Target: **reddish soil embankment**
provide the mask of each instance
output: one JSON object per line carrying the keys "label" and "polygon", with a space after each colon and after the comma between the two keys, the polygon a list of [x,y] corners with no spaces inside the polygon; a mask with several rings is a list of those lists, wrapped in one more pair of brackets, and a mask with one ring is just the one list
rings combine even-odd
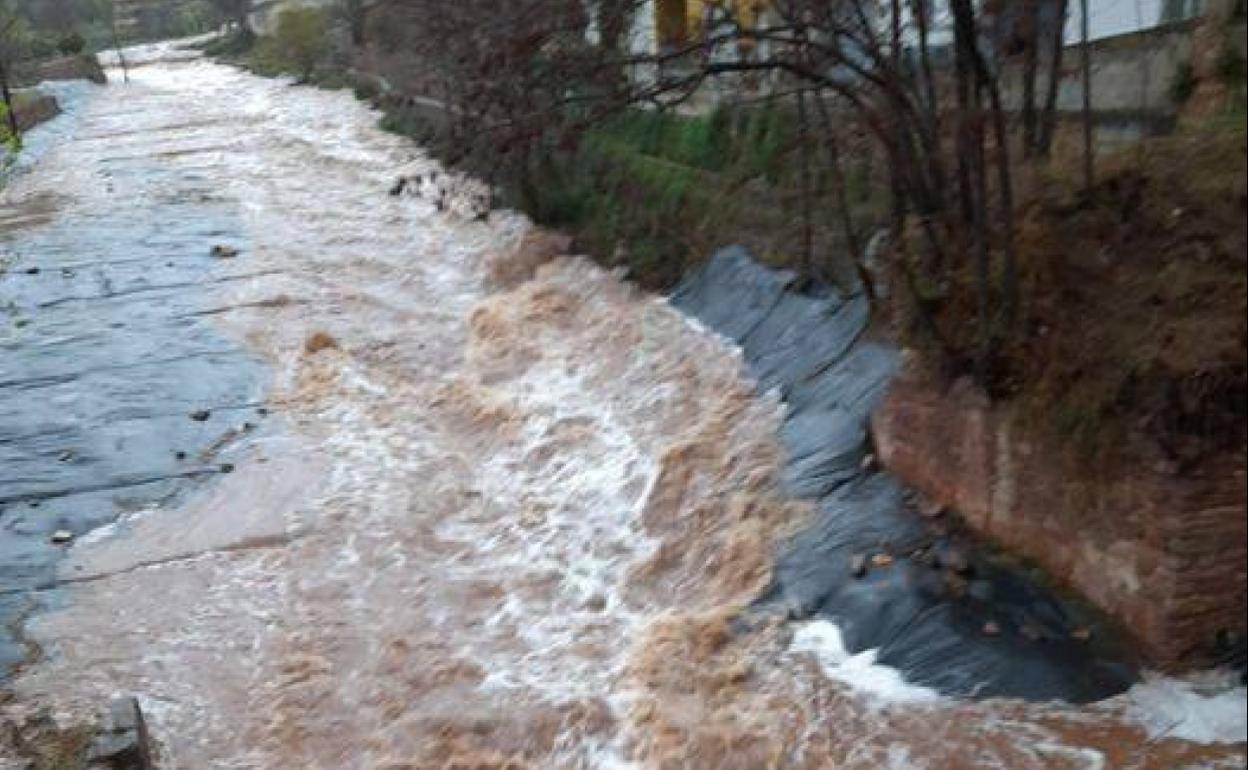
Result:
{"label": "reddish soil embankment", "polygon": [[880,458],[891,470],[964,517],[968,525],[1037,564],[1119,619],[1155,664],[1171,668],[1211,662],[1217,647],[1244,638],[1247,579],[1245,441],[1248,281],[1245,252],[1245,153],[1243,129],[1222,126],[1148,142],[1105,164],[1091,197],[1061,180],[1051,180],[1022,212],[1019,243],[1024,285],[1024,325],[1003,355],[1013,387],[998,403],[990,403],[964,380],[950,384],[926,369],[921,356],[897,382],[873,422]]}
{"label": "reddish soil embankment", "polygon": [[20,95],[15,106],[15,111],[19,127],[23,132],[60,114],[59,104],[53,96],[36,92],[28,92]]}

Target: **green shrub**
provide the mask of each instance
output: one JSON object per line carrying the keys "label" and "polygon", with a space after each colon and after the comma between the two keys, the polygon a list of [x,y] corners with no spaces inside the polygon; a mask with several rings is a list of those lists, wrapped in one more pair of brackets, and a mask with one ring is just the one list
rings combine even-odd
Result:
{"label": "green shrub", "polygon": [[329,20],[326,11],[316,8],[291,8],[280,12],[271,43],[271,51],[283,69],[292,71],[304,80],[308,79],[316,67],[324,58],[328,51]]}
{"label": "green shrub", "polygon": [[1225,85],[1232,86],[1243,84],[1245,76],[1245,64],[1244,57],[1232,45],[1226,44],[1220,51],[1216,64],[1216,69],[1218,76]]}
{"label": "green shrub", "polygon": [[1191,63],[1183,60],[1176,68],[1172,76],[1168,89],[1170,97],[1175,104],[1183,104],[1189,99],[1194,91],[1196,83],[1194,69]]}
{"label": "green shrub", "polygon": [[86,44],[84,39],[78,32],[74,31],[61,36],[56,45],[58,50],[61,54],[66,56],[80,54],[84,49]]}
{"label": "green shrub", "polygon": [[380,89],[376,82],[367,78],[355,78],[353,84],[353,92],[356,98],[362,101],[371,102],[380,97]]}
{"label": "green shrub", "polygon": [[43,59],[57,55],[58,51],[57,46],[58,41],[55,35],[43,33],[35,33],[30,35],[26,42],[25,56],[32,59]]}

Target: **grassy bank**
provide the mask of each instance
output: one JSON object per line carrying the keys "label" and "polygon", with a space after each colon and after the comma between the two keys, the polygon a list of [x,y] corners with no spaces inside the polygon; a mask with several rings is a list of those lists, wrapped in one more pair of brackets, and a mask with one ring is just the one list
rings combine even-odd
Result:
{"label": "grassy bank", "polygon": [[[504,204],[523,211],[539,223],[573,234],[579,249],[612,267],[625,267],[630,278],[647,288],[669,288],[693,265],[720,246],[742,243],[762,260],[775,266],[806,267],[818,277],[851,288],[854,280],[842,229],[834,225],[832,180],[823,172],[814,174],[810,184],[813,214],[809,265],[805,254],[797,166],[803,163],[791,111],[774,101],[693,115],[630,110],[586,131],[574,148],[547,148],[533,165],[532,186],[526,191],[504,188]],[[867,233],[880,219],[882,196],[872,181],[873,171],[869,154],[847,167],[849,194],[857,230]],[[387,111],[381,126],[436,148],[429,109],[383,103]]]}

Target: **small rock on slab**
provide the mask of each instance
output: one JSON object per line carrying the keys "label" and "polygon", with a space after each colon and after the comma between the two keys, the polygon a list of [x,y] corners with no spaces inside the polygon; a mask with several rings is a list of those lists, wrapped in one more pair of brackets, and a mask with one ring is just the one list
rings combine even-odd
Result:
{"label": "small rock on slab", "polygon": [[972,567],[967,551],[955,545],[946,545],[939,548],[936,553],[937,565],[956,573],[965,575],[972,572]]}
{"label": "small rock on slab", "polygon": [[998,636],[1001,632],[1001,626],[995,621],[989,620],[982,625],[982,633],[987,636]]}
{"label": "small rock on slab", "polygon": [[50,537],[50,542],[54,544],[64,544],[73,540],[74,536],[73,532],[69,530],[61,529],[53,532]]}
{"label": "small rock on slab", "polygon": [[88,761],[114,770],[153,770],[150,746],[150,738],[137,698],[127,696],[114,699],[110,704],[109,714],[92,744],[88,756]]}
{"label": "small rock on slab", "polygon": [[309,354],[314,354],[323,350],[332,349],[338,349],[339,345],[336,339],[327,333],[322,331],[316,331],[306,338],[304,345],[304,351]]}
{"label": "small rock on slab", "polygon": [[894,560],[892,555],[885,553],[877,553],[871,557],[871,564],[876,567],[886,567],[892,564]]}
{"label": "small rock on slab", "polygon": [[860,578],[866,574],[868,565],[868,561],[866,556],[862,554],[854,554],[850,560],[850,572],[853,577]]}
{"label": "small rock on slab", "polygon": [[232,258],[239,254],[239,249],[226,245],[218,244],[213,246],[210,253],[212,257],[221,259]]}
{"label": "small rock on slab", "polygon": [[211,411],[206,409],[201,409],[192,412],[188,415],[192,420],[202,422],[208,420],[211,415]]}
{"label": "small rock on slab", "polygon": [[923,517],[931,519],[937,518],[943,515],[946,511],[946,507],[938,501],[926,499],[921,499],[918,508],[919,512]]}

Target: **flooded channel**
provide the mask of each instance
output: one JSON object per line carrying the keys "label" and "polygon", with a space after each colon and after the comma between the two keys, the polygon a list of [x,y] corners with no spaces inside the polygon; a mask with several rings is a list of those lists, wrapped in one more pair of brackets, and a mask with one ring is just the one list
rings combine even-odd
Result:
{"label": "flooded channel", "polygon": [[[866,653],[850,654],[830,621],[756,617],[748,630],[734,619],[770,585],[777,544],[815,514],[783,496],[782,404],[746,379],[739,351],[671,307],[583,259],[557,256],[557,243],[505,211],[481,223],[416,195],[388,196],[396,177],[438,170],[412,143],[376,129],[377,115],[345,93],[296,86],[157,50],[129,81],[84,93],[74,128],[4,190],[0,218],[7,265],[0,286],[9,313],[0,378],[1,571],[9,615],[22,614],[21,651],[39,649],[10,681],[9,718],[47,707],[64,719],[92,712],[116,692],[139,696],[167,768],[604,768],[1010,768],[1244,768],[1244,690],[1215,675],[1185,681],[1148,676],[1124,694],[1089,706],[956,699],[910,683]],[[523,281],[511,267],[536,255],[554,257]],[[48,542],[61,529],[76,535],[71,547]]]}

